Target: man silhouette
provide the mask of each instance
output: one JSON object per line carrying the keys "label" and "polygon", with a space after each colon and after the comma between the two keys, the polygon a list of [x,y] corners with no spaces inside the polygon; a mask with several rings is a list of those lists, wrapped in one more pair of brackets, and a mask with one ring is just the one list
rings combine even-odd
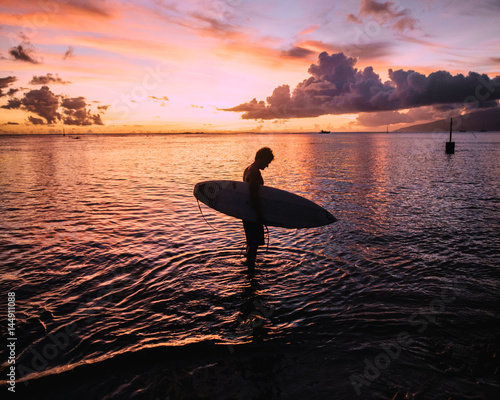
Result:
{"label": "man silhouette", "polygon": [[243,220],[243,224],[246,237],[246,253],[248,269],[250,274],[254,272],[258,246],[265,244],[264,237],[264,228],[265,220],[262,212],[262,208],[259,196],[259,189],[264,183],[260,170],[264,170],[273,161],[274,157],[272,150],[268,147],[264,147],[257,151],[254,162],[244,170],[243,181],[249,183],[249,190],[250,202],[257,215],[257,221],[247,221]]}

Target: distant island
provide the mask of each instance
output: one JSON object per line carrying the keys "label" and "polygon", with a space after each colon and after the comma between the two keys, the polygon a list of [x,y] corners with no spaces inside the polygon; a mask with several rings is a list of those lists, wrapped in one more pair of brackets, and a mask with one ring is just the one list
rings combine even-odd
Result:
{"label": "distant island", "polygon": [[[460,116],[453,117],[453,132],[466,131],[500,131],[500,107],[496,108],[479,111],[474,112]],[[427,132],[440,131],[449,132],[450,118],[440,120],[428,123],[414,125],[403,128],[399,128],[396,132]]]}

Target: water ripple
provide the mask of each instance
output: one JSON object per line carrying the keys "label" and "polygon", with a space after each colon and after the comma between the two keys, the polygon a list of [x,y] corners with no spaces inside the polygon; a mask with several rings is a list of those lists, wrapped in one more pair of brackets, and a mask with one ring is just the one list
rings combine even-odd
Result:
{"label": "water ripple", "polygon": [[[32,389],[59,375],[67,377],[66,390],[100,398],[141,397],[142,391],[161,390],[175,399],[188,392],[188,398],[200,398],[200,393],[217,393],[215,380],[234,379],[224,383],[234,398],[244,396],[230,385],[250,391],[250,398],[270,398],[249,381],[249,375],[271,380],[283,398],[296,398],[308,384],[320,393],[330,393],[333,385],[342,398],[352,398],[351,374],[363,376],[366,360],[374,362],[383,347],[396,341],[402,331],[412,340],[370,386],[363,388],[367,398],[408,398],[443,392],[443,397],[486,395],[495,387],[495,341],[499,332],[489,327],[498,323],[499,207],[499,177],[500,143],[497,136],[484,134],[484,141],[468,142],[465,136],[453,158],[443,154],[442,142],[424,134],[394,136],[368,135],[248,135],[87,137],[79,142],[56,137],[10,138],[1,140],[2,158],[1,192],[0,260],[2,293],[15,290],[18,301],[18,364],[27,370],[20,380],[30,380]],[[275,151],[276,159],[264,173],[267,184],[302,194],[330,210],[340,221],[330,226],[306,230],[269,229],[269,244],[260,250],[256,276],[249,277],[243,254],[245,245],[242,223],[202,206],[203,217],[191,192],[196,182],[208,179],[241,179],[241,173],[258,147],[269,144]],[[95,387],[81,386],[64,371],[77,370],[92,376],[106,366],[127,379],[125,384],[113,376],[94,378]],[[148,359],[147,366],[140,372],[133,364]],[[415,389],[426,382],[425,395]],[[324,379],[311,371],[324,371]],[[183,365],[176,368],[173,356]],[[49,389],[52,398],[62,398]],[[44,398],[32,390],[33,398]]]}

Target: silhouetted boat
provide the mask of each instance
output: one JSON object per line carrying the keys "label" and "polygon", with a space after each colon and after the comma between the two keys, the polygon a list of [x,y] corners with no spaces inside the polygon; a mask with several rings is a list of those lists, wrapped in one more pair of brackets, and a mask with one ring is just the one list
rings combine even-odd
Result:
{"label": "silhouetted boat", "polygon": [[331,132],[329,131],[322,130],[318,133],[323,134],[328,134]]}

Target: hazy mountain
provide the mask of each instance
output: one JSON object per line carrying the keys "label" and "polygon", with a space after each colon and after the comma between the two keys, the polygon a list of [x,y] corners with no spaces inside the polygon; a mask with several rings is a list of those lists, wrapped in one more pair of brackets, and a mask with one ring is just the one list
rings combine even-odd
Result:
{"label": "hazy mountain", "polygon": [[[463,130],[470,131],[478,131],[482,130],[491,131],[500,131],[500,107],[481,111],[478,111],[460,116],[453,117],[453,131],[455,132]],[[429,123],[414,125],[398,129],[397,132],[425,132],[440,131],[449,132],[450,123],[450,119],[448,118]]]}

